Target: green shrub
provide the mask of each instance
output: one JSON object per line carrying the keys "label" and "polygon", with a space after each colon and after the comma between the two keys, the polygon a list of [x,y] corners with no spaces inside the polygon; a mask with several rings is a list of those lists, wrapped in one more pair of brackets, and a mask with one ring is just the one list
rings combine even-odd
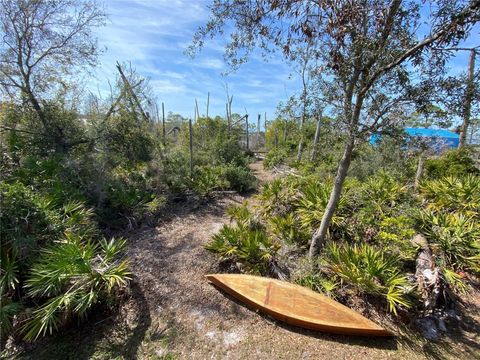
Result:
{"label": "green shrub", "polygon": [[190,187],[191,183],[189,162],[189,158],[188,153],[181,151],[172,151],[167,154],[164,158],[162,162],[162,172],[161,176],[162,180],[168,187],[171,192],[176,193],[181,193],[185,191]]}
{"label": "green shrub", "polygon": [[102,222],[108,223],[111,226],[118,222],[121,226],[126,220],[132,226],[149,216],[155,216],[163,207],[165,203],[165,198],[160,195],[155,194],[149,181],[146,171],[146,166],[138,166],[134,168],[126,168],[119,166],[112,171],[106,185],[106,198],[101,209],[98,209]]}
{"label": "green shrub", "polygon": [[480,170],[475,165],[470,153],[469,149],[466,148],[462,149],[457,149],[449,150],[442,154],[440,157],[427,159],[425,163],[425,173],[427,177],[432,179],[441,178],[447,176],[459,176],[471,174],[476,175],[480,175]]}
{"label": "green shrub", "polygon": [[288,154],[286,150],[282,148],[283,149],[276,149],[272,150],[267,153],[263,162],[263,164],[266,169],[270,169],[276,166],[283,164],[286,159],[288,158]]}
{"label": "green shrub", "polygon": [[403,306],[407,308],[412,305],[408,298],[408,293],[412,291],[406,276],[401,273],[400,269],[397,265],[397,258],[392,255],[387,255],[385,252],[367,244],[357,245],[344,244],[339,246],[334,243],[330,243],[327,247],[325,253],[324,258],[330,270],[334,273],[342,280],[360,292],[383,297],[387,302],[389,311],[396,313],[396,306]]}
{"label": "green shrub", "polygon": [[[312,234],[319,226],[323,216],[324,212],[329,200],[332,187],[332,181],[323,182],[313,177],[305,179],[300,188],[300,194],[296,202],[296,214],[298,215],[301,226]],[[345,208],[348,203],[348,196],[344,193],[341,197],[338,204],[337,209],[332,219],[329,231],[336,230],[343,227],[345,223]]]}
{"label": "green shrub", "polygon": [[250,191],[256,189],[257,182],[255,177],[252,172],[248,167],[243,166],[239,166],[232,164],[230,164],[225,167],[224,175],[227,182],[228,181],[230,189],[237,191],[241,193]]}
{"label": "green shrub", "polygon": [[372,215],[379,215],[388,214],[391,209],[395,208],[398,204],[407,199],[407,187],[401,184],[389,173],[381,170],[380,172],[369,178],[363,183],[360,195],[360,204],[365,210],[372,213]]}
{"label": "green shrub", "polygon": [[384,217],[379,224],[378,229],[378,233],[375,238],[376,243],[384,249],[394,255],[398,256],[399,260],[414,260],[418,250],[416,246],[411,241],[416,232],[414,227],[415,223],[414,219],[405,215],[396,215],[398,216]]}
{"label": "green shrub", "polygon": [[259,201],[257,207],[262,215],[267,218],[271,216],[277,216],[275,215],[283,216],[292,211],[293,211],[294,205],[293,199],[296,195],[297,189],[299,185],[295,178],[290,178],[277,178],[263,185],[263,186],[259,194],[255,196]]}
{"label": "green shrub", "polygon": [[332,280],[317,272],[310,272],[305,274],[304,274],[296,279],[295,282],[300,285],[321,293],[323,293],[330,297],[335,297],[335,291],[339,285],[339,282],[334,279]]}
{"label": "green shrub", "polygon": [[284,242],[288,244],[296,244],[302,246],[306,246],[310,238],[309,234],[302,230],[299,223],[294,214],[290,213],[282,217],[279,215],[271,217],[268,220],[270,230],[275,237]]}
{"label": "green shrub", "polygon": [[470,175],[460,176],[450,176],[435,180],[429,180],[422,183],[420,187],[420,194],[427,200],[429,208],[436,211],[455,211],[470,216],[480,218],[480,176]]}
{"label": "green shrub", "polygon": [[61,234],[64,229],[60,215],[52,210],[51,202],[36,194],[29,188],[18,182],[10,184],[4,182],[0,182],[0,202],[2,208],[0,212],[0,237],[2,240],[2,250],[7,252],[14,251],[19,254],[24,258],[28,257],[38,247],[54,240]]}
{"label": "green shrub", "polygon": [[421,211],[419,218],[420,222],[420,227],[429,241],[430,246],[436,255],[439,265],[455,270],[468,269],[478,272],[480,271],[480,228],[477,220],[458,213],[432,212],[432,211]]}
{"label": "green shrub", "polygon": [[13,302],[10,298],[1,296],[0,299],[1,303],[0,310],[0,332],[2,333],[2,337],[4,336],[3,334],[11,333],[13,330],[12,322],[14,316],[18,314],[22,309],[23,311],[23,306],[18,302]]}
{"label": "green shrub", "polygon": [[270,261],[274,259],[280,247],[278,243],[270,239],[263,229],[252,229],[242,225],[232,226],[224,225],[220,231],[212,237],[212,239],[204,248],[221,256],[222,260],[227,260],[241,263],[245,268],[245,270],[251,273],[264,275],[268,274]]}
{"label": "green shrub", "polygon": [[118,288],[125,286],[130,278],[126,260],[119,260],[119,257],[125,246],[125,241],[112,239],[111,241],[102,240],[97,245],[74,234],[67,233],[63,242],[51,246],[42,251],[40,258],[32,267],[31,274],[26,283],[27,295],[32,298],[47,299],[33,311],[23,328],[26,340],[34,340],[40,336],[56,330],[73,316],[84,318],[93,305],[111,295]]}
{"label": "green shrub", "polygon": [[228,188],[226,181],[222,181],[222,173],[223,169],[221,167],[205,166],[196,168],[196,169],[192,183],[192,187],[195,192],[204,197],[210,197],[215,190]]}

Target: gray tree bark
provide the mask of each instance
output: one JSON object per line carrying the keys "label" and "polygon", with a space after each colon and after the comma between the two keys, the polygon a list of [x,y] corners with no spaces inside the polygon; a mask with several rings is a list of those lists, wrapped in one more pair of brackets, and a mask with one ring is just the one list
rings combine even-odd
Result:
{"label": "gray tree bark", "polygon": [[193,136],[192,123],[192,119],[189,119],[189,143],[190,161],[190,177],[193,178]]}
{"label": "gray tree bark", "polygon": [[320,112],[319,118],[317,120],[316,129],[315,134],[313,147],[310,160],[312,161],[312,162],[316,160],[316,157],[318,144],[320,133],[320,129],[322,117],[322,113]]}
{"label": "gray tree bark", "polygon": [[474,94],[474,73],[476,50],[472,49],[470,53],[469,66],[468,77],[465,98],[464,104],[463,119],[463,123],[461,128],[459,144],[458,148],[460,149],[464,147],[466,143],[466,139],[468,128],[470,122],[471,110],[471,106]]}
{"label": "gray tree bark", "polygon": [[425,160],[425,154],[426,153],[422,152],[419,157],[418,163],[417,170],[414,183],[414,188],[415,190],[419,188],[418,187],[422,178],[424,170]]}
{"label": "gray tree bark", "polygon": [[354,147],[355,137],[351,135],[345,147],[343,155],[339,165],[335,179],[333,188],[321,222],[320,226],[314,234],[310,245],[309,256],[311,257],[316,255],[322,247],[325,241],[327,232],[341,195],[341,191],[349,168]]}

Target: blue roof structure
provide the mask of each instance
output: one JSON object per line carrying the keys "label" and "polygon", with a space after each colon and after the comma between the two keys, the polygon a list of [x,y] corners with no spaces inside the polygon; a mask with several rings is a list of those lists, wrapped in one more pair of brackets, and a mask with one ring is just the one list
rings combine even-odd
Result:
{"label": "blue roof structure", "polygon": [[[412,138],[419,137],[432,139],[428,141],[430,147],[434,150],[438,152],[446,148],[457,148],[459,143],[460,136],[453,132],[443,129],[416,128],[405,128],[405,132],[407,136]],[[370,142],[372,145],[376,144],[379,139],[381,139],[381,134],[373,134],[370,138]]]}

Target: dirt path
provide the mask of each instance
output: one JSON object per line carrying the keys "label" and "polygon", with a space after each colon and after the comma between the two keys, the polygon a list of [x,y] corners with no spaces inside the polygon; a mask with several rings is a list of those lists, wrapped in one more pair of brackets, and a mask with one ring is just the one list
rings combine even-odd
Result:
{"label": "dirt path", "polygon": [[[394,340],[376,340],[315,334],[288,327],[255,313],[221,293],[205,281],[204,275],[215,271],[216,258],[204,249],[203,245],[229,220],[224,213],[225,209],[233,203],[240,203],[245,199],[240,196],[234,196],[200,208],[196,211],[176,217],[157,226],[139,233],[131,247],[132,269],[140,280],[138,285],[146,301],[144,310],[149,311],[151,324],[149,329],[155,333],[142,341],[138,355],[147,358],[153,354],[164,356],[168,353],[179,359],[250,359],[351,358],[383,359],[390,356],[396,357],[423,358],[408,350],[400,349]],[[273,179],[273,174],[264,170],[260,161],[251,165],[261,183]]]}
{"label": "dirt path", "polygon": [[[90,326],[81,328],[86,337],[72,348],[68,340],[56,346],[70,346],[69,355],[73,349],[74,357],[66,356],[61,347],[58,353],[62,358],[177,359],[384,359],[388,358],[423,359],[425,354],[435,355],[438,349],[433,345],[416,341],[411,343],[389,339],[356,338],[315,333],[287,326],[252,311],[221,293],[205,281],[204,275],[216,271],[217,259],[202,247],[229,220],[224,213],[227,207],[235,203],[240,203],[246,198],[236,195],[196,208],[172,209],[172,216],[154,228],[148,227],[138,230],[129,237],[131,268],[135,276],[131,298],[120,310],[116,319],[102,319]],[[261,182],[270,180],[274,177],[258,162],[251,165]],[[442,357],[463,357],[458,352],[441,349]],[[37,358],[48,358],[40,352]],[[75,334],[71,339],[78,339],[81,335]],[[471,358],[471,354],[466,352],[466,358]]]}

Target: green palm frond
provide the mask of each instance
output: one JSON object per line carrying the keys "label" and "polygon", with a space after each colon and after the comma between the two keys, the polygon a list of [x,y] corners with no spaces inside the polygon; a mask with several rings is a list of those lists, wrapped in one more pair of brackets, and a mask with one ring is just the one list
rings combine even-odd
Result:
{"label": "green palm frond", "polygon": [[49,247],[42,252],[39,261],[32,266],[30,275],[26,282],[27,295],[34,298],[49,298],[46,302],[34,311],[22,329],[25,333],[25,340],[33,340],[47,333],[51,333],[56,330],[69,318],[73,316],[84,318],[89,309],[97,302],[109,295],[113,289],[125,286],[131,278],[127,261],[118,259],[125,246],[125,239],[102,240],[99,244],[94,244],[90,241],[86,241],[74,234],[67,233],[64,240]]}
{"label": "green palm frond", "polygon": [[457,211],[469,217],[474,217],[478,219],[480,216],[480,176],[471,174],[462,176],[450,176],[436,180],[431,180],[423,182],[419,189],[422,196],[427,200],[429,208],[435,211]]}
{"label": "green palm frond", "polygon": [[3,293],[0,299],[1,304],[0,309],[0,331],[3,334],[10,332],[13,328],[12,325],[12,321],[13,317],[23,309],[23,307],[19,302],[14,302],[8,298],[3,296]]}
{"label": "green palm frond", "polygon": [[18,274],[19,269],[18,264],[14,255],[13,254],[9,256],[6,252],[4,248],[0,249],[2,251],[0,259],[1,263],[0,264],[0,292],[2,293],[10,290],[14,291],[19,283]]}
{"label": "green palm frond", "polygon": [[325,257],[326,262],[331,270],[347,283],[362,292],[374,295],[379,295],[385,298],[387,302],[389,310],[396,314],[396,307],[400,305],[407,308],[411,306],[407,296],[413,289],[410,285],[407,278],[400,272],[397,263],[397,258],[387,254],[383,251],[367,244],[357,245],[353,245],[345,244],[339,247],[335,242],[328,245]]}

